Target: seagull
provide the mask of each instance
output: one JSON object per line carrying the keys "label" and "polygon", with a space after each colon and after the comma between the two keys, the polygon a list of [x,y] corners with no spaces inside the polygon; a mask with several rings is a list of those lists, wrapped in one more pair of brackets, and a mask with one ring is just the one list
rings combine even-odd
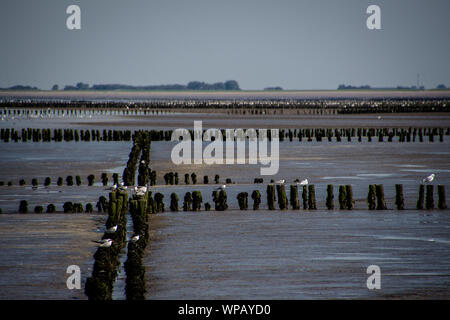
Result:
{"label": "seagull", "polygon": [[218,191],[216,190],[222,190],[226,189],[226,185],[222,185],[214,190]]}
{"label": "seagull", "polygon": [[140,235],[135,235],[129,240],[132,242],[136,242],[140,239]]}
{"label": "seagull", "polygon": [[147,191],[147,186],[137,187],[135,185],[135,189],[136,195],[145,195],[145,194]]}
{"label": "seagull", "polygon": [[116,225],[106,230],[106,233],[113,233],[117,231],[118,226]]}
{"label": "seagull", "polygon": [[111,246],[113,242],[113,240],[109,239],[107,239],[107,241],[99,245],[99,247],[111,247]]}
{"label": "seagull", "polygon": [[123,182],[120,182],[119,190],[123,190],[121,191],[127,190],[127,186],[125,186]]}
{"label": "seagull", "polygon": [[278,184],[284,184],[285,183],[285,179],[282,179],[275,182]]}
{"label": "seagull", "polygon": [[435,174],[432,174],[430,175],[421,181],[424,183],[428,182],[432,182],[434,180],[435,176]]}
{"label": "seagull", "polygon": [[113,240],[108,238],[108,239],[95,240],[91,240],[94,242],[100,244],[104,244],[110,241],[114,241]]}
{"label": "seagull", "polygon": [[308,185],[308,179],[305,179],[297,183],[299,185]]}
{"label": "seagull", "polygon": [[111,187],[104,190],[109,190],[113,191],[117,189],[117,184],[115,184]]}

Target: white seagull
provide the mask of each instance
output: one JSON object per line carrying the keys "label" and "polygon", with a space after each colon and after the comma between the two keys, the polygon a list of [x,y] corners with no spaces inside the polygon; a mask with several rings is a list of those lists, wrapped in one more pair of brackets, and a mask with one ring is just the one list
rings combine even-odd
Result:
{"label": "white seagull", "polygon": [[297,183],[299,185],[308,185],[309,181],[308,183],[308,179],[305,179]]}
{"label": "white seagull", "polygon": [[285,179],[282,179],[275,182],[278,184],[284,184],[285,183]]}
{"label": "white seagull", "polygon": [[218,191],[216,190],[222,190],[226,189],[226,185],[222,185],[214,190]]}
{"label": "white seagull", "polygon": [[129,240],[132,242],[136,242],[140,239],[140,235],[135,235]]}
{"label": "white seagull", "polygon": [[119,190],[123,190],[121,191],[127,190],[127,186],[125,186],[123,182],[120,182],[119,186]]}
{"label": "white seagull", "polygon": [[104,244],[110,241],[112,241],[112,239],[108,239],[110,238],[106,239],[96,240],[91,240],[94,242],[100,244]]}
{"label": "white seagull", "polygon": [[147,191],[147,186],[136,187],[135,185],[135,188],[134,188],[137,195],[145,195],[145,194]]}
{"label": "white seagull", "polygon": [[106,233],[113,233],[117,231],[118,227],[117,225],[114,226],[106,230]]}
{"label": "white seagull", "polygon": [[434,180],[435,176],[435,174],[432,174],[430,175],[421,181],[424,183],[428,182],[432,182]]}
{"label": "white seagull", "polygon": [[113,242],[113,240],[109,239],[107,241],[99,245],[99,247],[111,247]]}

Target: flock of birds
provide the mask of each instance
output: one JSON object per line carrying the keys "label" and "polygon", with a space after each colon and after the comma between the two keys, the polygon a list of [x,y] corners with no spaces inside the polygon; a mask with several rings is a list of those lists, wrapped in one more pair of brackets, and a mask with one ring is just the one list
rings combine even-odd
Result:
{"label": "flock of birds", "polygon": [[[111,247],[114,241],[108,238],[106,239],[92,241],[99,244],[99,247]],[[134,186],[134,190],[137,195],[145,195],[148,189],[148,186]],[[422,183],[431,183],[435,179],[436,175],[434,173],[422,179]],[[115,183],[109,190],[117,190],[115,189],[123,190],[127,190],[127,185],[126,187],[122,181],[118,187]],[[105,232],[109,234],[117,232],[118,226],[116,225],[107,229]],[[139,241],[141,235],[133,235],[129,241],[131,242],[135,242]],[[308,185],[309,183],[308,178],[295,183],[298,185]],[[216,191],[221,190],[225,190],[228,185],[224,184],[215,189]],[[287,181],[285,179],[275,181],[276,184],[283,184]]]}

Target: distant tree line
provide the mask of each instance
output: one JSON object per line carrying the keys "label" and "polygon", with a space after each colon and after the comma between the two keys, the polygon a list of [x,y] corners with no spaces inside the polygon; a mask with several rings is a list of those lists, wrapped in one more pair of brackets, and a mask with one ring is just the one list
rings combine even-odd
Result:
{"label": "distant tree line", "polygon": [[[136,86],[120,84],[95,84],[91,86],[88,84],[81,82],[78,83],[74,86],[70,85],[66,85],[63,90],[109,90],[107,91],[116,90],[154,90],[152,91],[161,90],[174,90],[172,91],[179,90],[241,90],[237,81],[233,80],[229,80],[224,82],[219,82],[211,84],[203,82],[197,81],[190,81],[187,85],[177,84],[153,85],[145,86]],[[57,90],[55,86],[54,86],[53,90]]]}

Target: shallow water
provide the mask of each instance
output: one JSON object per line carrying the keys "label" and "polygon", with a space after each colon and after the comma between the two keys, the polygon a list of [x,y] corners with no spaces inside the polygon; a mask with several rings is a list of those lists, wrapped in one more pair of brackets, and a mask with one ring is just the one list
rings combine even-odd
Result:
{"label": "shallow water", "polygon": [[[165,213],[151,217],[151,244],[145,259],[148,299],[274,299],[367,298],[402,297],[416,295],[422,298],[433,297],[450,298],[450,237],[448,232],[450,227],[450,215],[446,212],[435,212],[427,214],[417,211],[405,213],[391,212],[370,212],[363,210],[332,212],[319,210],[315,212],[296,211],[277,212],[261,211],[239,211],[188,213]],[[371,265],[378,265],[381,270],[381,290],[371,291],[366,288],[366,268]]]}
{"label": "shallow water", "polygon": [[[169,161],[172,143],[153,142],[151,152],[151,167],[158,172],[158,184],[151,191],[163,193],[167,209],[171,193],[176,192],[181,200],[187,191],[201,190],[204,201],[213,205],[212,196],[214,175],[219,173],[221,184],[229,177],[234,183],[227,186],[229,210],[225,212],[169,213],[151,216],[151,238],[145,258],[148,299],[209,299],[386,298],[449,298],[450,278],[450,210],[418,211],[414,209],[420,181],[430,173],[436,173],[435,185],[443,183],[449,200],[450,176],[450,140],[446,135],[443,142],[405,143],[391,142],[346,142],[280,142],[280,170],[276,176],[264,177],[264,184],[253,184],[253,179],[260,176],[260,165],[174,165]],[[86,299],[82,291],[68,291],[65,286],[65,269],[68,262],[81,264],[83,280],[90,275],[96,246],[90,241],[101,237],[105,217],[100,215],[70,214],[38,215],[0,214],[0,288],[0,299]],[[20,200],[28,200],[30,212],[35,205],[56,204],[59,211],[65,201],[94,202],[108,193],[98,182],[101,172],[122,172],[128,158],[132,142],[2,143],[0,151],[0,181],[14,180],[15,186],[0,186],[0,208],[7,213],[17,211]],[[248,121],[216,115],[204,117],[216,127],[314,126],[423,126],[450,126],[450,117],[406,115],[388,115],[385,122],[375,123],[370,116],[256,118]],[[266,188],[270,179],[287,179],[286,187],[297,179],[307,178],[316,187],[317,211],[267,211]],[[165,117],[140,117],[102,118],[104,128],[168,128],[180,125],[191,129],[193,116],[169,115]],[[394,209],[395,183],[404,184],[406,211],[371,212],[367,210],[366,198],[369,184],[383,184],[388,208]],[[335,207],[337,207],[338,185],[351,184],[356,203],[354,211],[325,211],[326,184],[334,184]],[[60,127],[84,127],[99,120],[38,120],[15,121],[15,126]],[[259,189],[262,195],[261,211],[239,212],[236,197],[239,192],[250,192]],[[382,290],[370,292],[366,287],[366,268],[372,264],[380,265],[382,275]],[[57,176],[78,175],[83,178],[83,187],[55,187]],[[184,185],[184,174],[196,172],[199,183],[208,174],[210,185]],[[180,186],[163,186],[163,174],[170,171],[179,172]],[[120,273],[114,298],[123,299],[124,274]],[[94,187],[86,186],[86,176],[94,173],[98,181]],[[53,186],[47,188],[41,186],[46,175],[52,177]],[[40,185],[36,191],[29,186],[32,178],[38,178]],[[23,188],[17,185],[22,177],[29,184]],[[11,127],[12,123],[4,121],[0,127]]]}

